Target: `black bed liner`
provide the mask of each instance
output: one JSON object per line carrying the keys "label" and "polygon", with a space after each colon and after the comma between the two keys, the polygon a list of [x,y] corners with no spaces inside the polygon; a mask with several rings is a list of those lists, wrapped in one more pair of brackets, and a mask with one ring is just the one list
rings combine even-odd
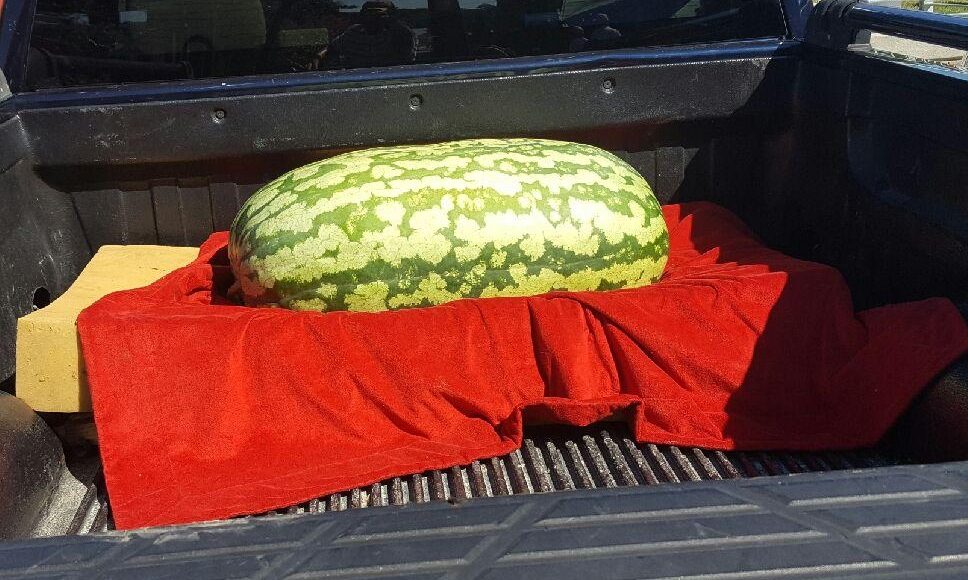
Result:
{"label": "black bed liner", "polygon": [[[888,466],[900,462],[893,454],[875,449],[833,452],[728,452],[636,442],[624,423],[599,423],[583,428],[560,426],[527,427],[521,448],[505,455],[443,469],[392,478],[366,486],[324,496],[259,516],[346,511],[351,509],[442,502],[456,503],[476,498],[490,498],[574,490],[674,484],[693,481],[710,481]],[[85,456],[88,461],[76,461],[71,470],[89,489],[63,534],[81,534],[111,530],[113,525],[103,479],[94,473],[90,460],[97,461],[97,449],[91,449]],[[48,517],[64,517],[64,514],[49,514]]]}
{"label": "black bed liner", "polygon": [[0,577],[204,578],[243,577],[378,577],[581,578],[640,578],[691,576],[723,578],[876,576],[891,577],[964,576],[968,571],[968,462],[942,465],[892,467],[673,485],[609,488],[358,510],[337,514],[279,515],[211,524],[55,538],[0,545]]}
{"label": "black bed liner", "polygon": [[378,483],[319,498],[278,512],[291,514],[440,501],[458,502],[473,498],[494,497],[558,491],[746,478],[772,475],[884,466],[896,463],[896,459],[876,450],[823,453],[786,452],[725,452],[636,442],[623,423],[600,423],[586,428],[555,426],[527,428],[521,448],[506,455],[459,466],[389,479]]}

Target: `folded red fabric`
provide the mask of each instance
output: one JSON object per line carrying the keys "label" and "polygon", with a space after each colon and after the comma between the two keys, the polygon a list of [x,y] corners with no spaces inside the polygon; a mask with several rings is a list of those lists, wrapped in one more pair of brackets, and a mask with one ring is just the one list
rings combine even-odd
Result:
{"label": "folded red fabric", "polygon": [[215,234],[202,246],[198,260],[148,287],[108,295],[80,314],[78,326],[115,522],[121,529],[196,521],[260,512],[387,478],[507,453],[521,444],[523,423],[537,421],[584,425],[617,414],[626,417],[640,441],[730,449],[828,449],[864,446],[877,442],[921,387],[968,350],[968,327],[949,300],[934,299],[874,309],[855,315],[845,282],[834,268],[791,258],[763,246],[735,216],[713,204],[701,203],[664,207],[671,237],[671,257],[662,282],[644,288],[595,293],[555,293],[529,298],[468,299],[434,307],[379,313],[315,313],[233,306],[220,295],[231,281],[225,259],[226,232]]}

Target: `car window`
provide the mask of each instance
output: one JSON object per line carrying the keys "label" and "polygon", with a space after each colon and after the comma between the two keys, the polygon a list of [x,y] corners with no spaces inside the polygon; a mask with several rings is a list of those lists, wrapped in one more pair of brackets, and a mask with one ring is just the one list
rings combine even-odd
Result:
{"label": "car window", "polygon": [[778,0],[165,0],[38,0],[28,61],[27,82],[29,90],[55,87],[375,67],[542,55],[783,36],[785,29]]}

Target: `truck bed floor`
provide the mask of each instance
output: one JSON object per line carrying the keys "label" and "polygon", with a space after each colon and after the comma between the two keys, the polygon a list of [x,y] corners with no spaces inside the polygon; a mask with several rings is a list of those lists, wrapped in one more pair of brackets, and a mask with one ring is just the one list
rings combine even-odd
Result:
{"label": "truck bed floor", "polygon": [[[529,429],[520,449],[506,455],[454,467],[385,480],[375,484],[322,497],[263,515],[329,512],[372,507],[440,502],[460,503],[469,499],[585,489],[659,485],[693,481],[743,479],[754,477],[889,466],[899,462],[877,450],[817,453],[803,452],[725,452],[673,446],[636,443],[625,424],[601,423],[585,428],[547,426]],[[103,479],[96,478],[89,483],[90,492],[72,519],[74,523],[68,533],[86,533],[113,529]]]}

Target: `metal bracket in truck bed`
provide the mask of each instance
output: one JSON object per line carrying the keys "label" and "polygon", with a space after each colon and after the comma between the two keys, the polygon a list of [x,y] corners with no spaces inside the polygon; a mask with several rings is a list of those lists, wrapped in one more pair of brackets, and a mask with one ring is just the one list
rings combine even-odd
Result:
{"label": "metal bracket in truck bed", "polygon": [[889,468],[666,486],[617,488],[475,500],[454,504],[428,504],[310,515],[269,517],[131,532],[57,538],[0,545],[0,578],[103,577],[119,578],[328,577],[406,577],[555,578],[752,577],[796,576],[801,577],[962,577],[968,573],[968,463]]}

